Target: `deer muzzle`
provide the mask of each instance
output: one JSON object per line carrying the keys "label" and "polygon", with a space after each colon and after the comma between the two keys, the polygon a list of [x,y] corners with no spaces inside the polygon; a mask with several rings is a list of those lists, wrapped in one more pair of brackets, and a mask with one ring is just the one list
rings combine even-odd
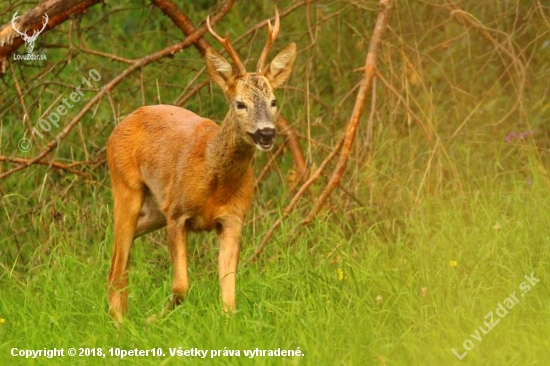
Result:
{"label": "deer muzzle", "polygon": [[273,128],[261,128],[263,129],[258,129],[253,133],[249,133],[257,147],[263,151],[269,151],[273,147],[273,143],[276,136],[276,130]]}

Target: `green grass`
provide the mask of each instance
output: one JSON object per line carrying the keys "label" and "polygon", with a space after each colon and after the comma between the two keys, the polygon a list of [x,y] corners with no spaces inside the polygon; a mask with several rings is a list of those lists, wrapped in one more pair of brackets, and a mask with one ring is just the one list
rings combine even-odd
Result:
{"label": "green grass", "polygon": [[[236,317],[222,316],[217,273],[218,246],[214,235],[192,235],[189,246],[191,292],[184,304],[152,324],[146,320],[162,311],[170,295],[172,270],[163,230],[135,240],[131,257],[129,313],[122,327],[117,328],[107,313],[106,281],[112,252],[112,200],[104,147],[115,124],[142,104],[171,103],[207,78],[205,74],[195,79],[205,61],[191,48],[145,67],[131,75],[94,106],[48,158],[63,163],[94,160],[99,163],[75,167],[89,175],[85,177],[36,164],[0,181],[0,365],[113,364],[177,365],[181,364],[314,365],[550,365],[550,174],[550,88],[550,43],[548,29],[550,10],[544,2],[460,0],[458,13],[442,1],[395,1],[377,64],[379,73],[373,117],[373,144],[366,148],[367,125],[372,104],[369,97],[341,187],[335,190],[315,221],[303,228],[299,224],[323,189],[334,165],[315,183],[278,230],[257,262],[239,267]],[[161,11],[146,1],[124,0],[90,8],[85,15],[40,35],[36,50],[48,52],[48,63],[16,63],[0,81],[0,156],[32,158],[41,151],[36,145],[26,154],[17,149],[18,140],[30,133],[14,80],[19,81],[33,127],[50,107],[69,95],[93,67],[102,75],[94,87],[101,88],[129,65],[76,50],[79,46],[136,60],[181,40],[182,34]],[[342,136],[350,117],[360,74],[352,71],[363,66],[377,13],[377,1],[318,1],[281,19],[281,33],[272,54],[293,40],[300,51],[289,85],[276,92],[280,109],[299,135],[311,169],[317,168]],[[286,149],[258,188],[242,242],[241,259],[248,258],[293,196],[293,159]],[[233,40],[274,12],[270,3],[251,0],[237,3],[215,29],[222,34],[228,29]],[[184,107],[219,122],[227,111],[227,104],[220,89],[204,87]],[[23,358],[11,356],[11,349],[71,348],[100,349],[106,357]],[[235,43],[250,68],[255,64],[266,34],[262,30]],[[207,358],[171,357],[169,349],[240,350],[241,356]],[[195,24],[213,12],[218,1],[202,0],[181,5]],[[490,332],[484,334],[486,315],[495,311],[514,293],[519,300]],[[60,128],[45,132],[42,146],[54,138],[95,94],[97,90],[86,90],[85,96],[60,122]],[[165,357],[110,357],[109,348],[125,350],[162,348]],[[247,358],[243,351],[256,350],[300,350],[305,356]],[[0,24],[8,24],[19,3],[0,11]],[[534,131],[532,136],[507,143],[504,138],[512,132]],[[254,163],[256,176],[271,156],[257,153]],[[526,293],[521,292],[526,274],[541,280]],[[290,0],[276,1],[281,11],[294,3]],[[1,161],[0,174],[16,165]],[[475,19],[483,28],[466,24],[464,19]],[[461,354],[472,347],[461,361],[452,351]],[[38,0],[24,3],[30,9]]]}
{"label": "green grass", "polygon": [[[73,357],[69,363],[200,364],[197,358],[169,356],[169,348],[212,350],[240,350],[241,357],[205,357],[204,364],[288,364],[359,365],[363,364],[414,365],[454,364],[459,362],[450,349],[464,353],[463,342],[470,338],[475,346],[461,362],[472,365],[492,364],[511,365],[544,364],[550,344],[549,296],[550,238],[546,229],[550,227],[549,196],[547,187],[530,186],[520,181],[508,187],[481,187],[459,198],[425,200],[407,219],[406,228],[389,241],[373,226],[348,227],[337,225],[328,219],[315,222],[287,246],[283,228],[259,262],[240,269],[238,280],[238,314],[229,320],[221,315],[215,261],[217,250],[209,236],[195,236],[191,243],[190,276],[192,283],[189,299],[166,317],[148,325],[147,318],[161,312],[169,294],[171,271],[165,247],[158,244],[164,237],[158,234],[136,241],[133,250],[130,293],[130,314],[122,327],[118,330],[108,316],[105,283],[111,249],[110,228],[104,241],[83,241],[78,233],[66,233],[44,253],[37,248],[24,275],[4,269],[1,278],[0,317],[6,320],[0,327],[0,364],[25,364],[32,362],[10,356],[10,349],[77,348],[101,348],[106,354],[110,348],[131,349],[162,348],[166,356],[157,358]],[[480,342],[470,336],[486,320],[485,315],[515,291],[520,301]],[[244,357],[244,350],[301,349],[302,357],[258,357],[252,360]],[[540,281],[523,297],[519,297],[524,276],[533,273]],[[254,241],[249,225],[243,240],[244,257],[251,253]],[[69,364],[67,358],[35,359],[32,364]],[[63,230],[63,224],[53,224],[50,230]]]}

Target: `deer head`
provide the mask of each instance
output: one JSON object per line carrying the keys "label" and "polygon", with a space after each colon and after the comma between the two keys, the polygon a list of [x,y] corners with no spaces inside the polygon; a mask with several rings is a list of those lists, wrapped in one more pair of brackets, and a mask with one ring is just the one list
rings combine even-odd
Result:
{"label": "deer head", "polygon": [[275,126],[275,121],[277,110],[277,105],[273,90],[284,83],[290,75],[296,58],[296,43],[289,43],[272,61],[269,68],[265,68],[267,56],[279,31],[279,15],[276,9],[274,28],[268,19],[268,40],[258,61],[256,73],[248,73],[231,44],[228,32],[225,38],[221,38],[211,27],[207,18],[207,26],[212,35],[224,48],[234,62],[234,67],[222,56],[211,47],[206,52],[206,65],[211,78],[223,91],[230,104],[230,114],[233,118],[239,131],[238,135],[248,143],[256,146],[259,150],[266,151],[271,150],[276,133]]}
{"label": "deer head", "polygon": [[23,39],[26,43],[26,50],[28,54],[32,53],[34,46],[34,44],[39,34],[44,30],[48,23],[49,18],[47,14],[44,14],[44,16],[45,20],[43,24],[42,29],[38,30],[34,30],[32,36],[28,36],[26,33],[26,28],[24,32],[22,32],[18,29],[15,23],[15,21],[18,17],[17,16],[18,12],[16,11],[17,12],[13,15],[11,23],[14,30],[19,34],[20,34]]}

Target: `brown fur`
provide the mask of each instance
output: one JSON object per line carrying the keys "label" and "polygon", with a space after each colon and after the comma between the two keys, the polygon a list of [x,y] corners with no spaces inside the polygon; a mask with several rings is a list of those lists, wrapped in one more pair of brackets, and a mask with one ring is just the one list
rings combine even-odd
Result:
{"label": "brown fur", "polygon": [[[174,268],[171,304],[182,302],[189,289],[187,270],[186,240],[188,231],[216,230],[220,237],[219,274],[224,310],[228,312],[235,311],[235,287],[240,237],[244,220],[252,204],[254,190],[251,163],[256,146],[264,150],[251,136],[256,130],[274,128],[276,109],[272,105],[273,89],[284,82],[291,72],[296,53],[292,43],[274,58],[270,70],[263,74],[238,74],[228,62],[213,49],[209,49],[206,56],[208,70],[213,80],[223,89],[230,104],[230,109],[221,126],[182,108],[165,105],[142,107],[128,116],[114,129],[107,145],[107,160],[110,168],[114,201],[114,251],[108,281],[110,314],[120,322],[127,309],[127,296],[129,253],[134,238],[163,227],[167,226],[170,254]],[[246,109],[236,107],[238,102],[246,104]]]}

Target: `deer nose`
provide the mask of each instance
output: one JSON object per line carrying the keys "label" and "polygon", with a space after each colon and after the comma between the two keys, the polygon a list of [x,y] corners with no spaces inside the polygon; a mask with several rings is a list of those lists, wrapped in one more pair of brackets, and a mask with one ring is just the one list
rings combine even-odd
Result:
{"label": "deer nose", "polygon": [[273,128],[264,128],[257,131],[261,140],[265,141],[269,141],[273,140],[276,136],[276,130]]}

